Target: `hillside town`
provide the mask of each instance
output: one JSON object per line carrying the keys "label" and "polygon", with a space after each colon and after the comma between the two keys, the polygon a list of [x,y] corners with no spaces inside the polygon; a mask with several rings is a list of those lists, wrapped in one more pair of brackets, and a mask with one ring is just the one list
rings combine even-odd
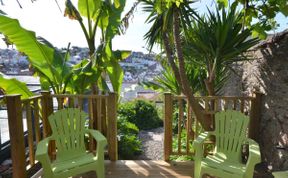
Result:
{"label": "hillside town", "polygon": [[[160,64],[155,59],[155,55],[151,54],[145,54],[141,52],[131,52],[131,55],[126,59],[120,62],[120,64],[124,71],[124,82],[135,83],[140,82],[144,80],[152,80],[154,76],[157,76],[161,72],[162,68]],[[0,72],[1,72],[7,75],[32,75],[32,71],[29,68],[29,63],[26,56],[19,52],[15,49],[0,49]],[[79,63],[83,58],[88,58],[88,48],[72,47],[70,52],[71,56],[68,62],[72,65]]]}
{"label": "hillside town", "polygon": [[[141,52],[131,52],[130,56],[129,56],[123,61],[119,62],[121,66],[124,71],[124,75],[121,93],[120,94],[122,102],[131,100],[134,98],[143,98],[150,99],[155,98],[159,95],[155,91],[147,89],[138,84],[144,81],[151,81],[156,76],[160,74],[163,69],[160,63],[156,60],[156,56],[152,54],[145,54]],[[40,85],[39,78],[33,76],[33,70],[29,67],[29,62],[26,56],[15,49],[0,49],[0,72],[7,76],[9,78],[15,78],[25,83],[31,91],[35,91],[40,89]],[[78,63],[83,59],[87,59],[89,55],[88,56],[89,48],[72,47],[70,51],[71,56],[68,63],[72,66]],[[108,83],[109,86],[109,80]]]}

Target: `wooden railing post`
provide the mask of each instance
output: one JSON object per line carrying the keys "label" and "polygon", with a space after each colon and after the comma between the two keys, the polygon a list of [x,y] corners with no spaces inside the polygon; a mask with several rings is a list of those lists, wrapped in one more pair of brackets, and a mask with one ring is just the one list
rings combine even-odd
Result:
{"label": "wooden railing post", "polygon": [[6,98],[7,103],[8,121],[10,139],[11,147],[12,167],[13,169],[13,178],[27,178],[26,169],[25,149],[23,125],[22,114],[21,95],[7,95]]}
{"label": "wooden railing post", "polygon": [[165,93],[164,96],[164,133],[164,159],[165,161],[169,161],[169,158],[172,152],[172,124],[173,106],[173,101],[172,94],[170,93]]}
{"label": "wooden railing post", "polygon": [[53,112],[53,99],[52,99],[50,91],[41,91],[42,99],[41,103],[42,107],[42,115],[43,133],[43,138],[45,138],[51,135],[51,128],[48,120],[49,114],[50,116]]}
{"label": "wooden railing post", "polygon": [[258,92],[254,92],[255,97],[252,101],[251,108],[250,120],[249,127],[249,138],[251,138],[258,142],[259,142],[259,129],[261,118],[261,106],[262,98],[263,94],[257,91]]}
{"label": "wooden railing post", "polygon": [[114,93],[109,93],[108,100],[107,108],[108,122],[107,137],[108,135],[108,153],[111,161],[115,161],[118,160],[118,149],[117,130],[117,95]]}
{"label": "wooden railing post", "polygon": [[[48,120],[49,114],[50,116],[53,112],[53,99],[51,96],[51,95],[50,91],[41,91],[42,99],[42,104],[41,102],[42,108],[42,115],[43,133],[43,138],[45,138],[51,135],[52,133],[51,127]],[[53,152],[55,152],[56,148],[55,146],[55,142],[54,141],[50,141],[48,151],[49,156],[50,154],[50,158],[54,159]]]}

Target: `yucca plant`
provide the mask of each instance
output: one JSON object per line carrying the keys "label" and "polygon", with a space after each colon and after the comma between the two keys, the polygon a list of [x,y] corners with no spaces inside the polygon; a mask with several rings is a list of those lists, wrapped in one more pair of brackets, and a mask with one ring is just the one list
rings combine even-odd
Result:
{"label": "yucca plant", "polygon": [[232,7],[231,9],[227,10],[223,9],[220,12],[217,8],[215,13],[208,10],[208,16],[202,18],[198,21],[193,23],[192,27],[189,31],[189,35],[186,47],[186,51],[189,51],[188,55],[190,56],[191,61],[195,64],[205,68],[207,72],[207,77],[205,80],[205,84],[209,95],[215,95],[218,88],[223,85],[223,81],[227,78],[229,64],[230,64],[236,61],[248,60],[247,56],[243,55],[247,50],[259,42],[259,39],[251,37],[251,29],[242,29],[241,18],[242,20],[242,15],[236,11],[236,9]]}

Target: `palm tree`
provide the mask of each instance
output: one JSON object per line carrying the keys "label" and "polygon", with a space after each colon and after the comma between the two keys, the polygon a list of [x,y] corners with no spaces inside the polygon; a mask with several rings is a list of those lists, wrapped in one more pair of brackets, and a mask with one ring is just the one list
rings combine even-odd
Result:
{"label": "palm tree", "polygon": [[185,65],[183,49],[182,46],[181,33],[182,29],[184,33],[188,33],[188,29],[191,23],[192,16],[197,16],[193,9],[192,10],[190,6],[193,1],[185,0],[178,0],[174,1],[164,0],[140,0],[145,4],[144,11],[150,12],[150,14],[146,22],[153,23],[152,26],[145,36],[147,42],[150,49],[155,45],[153,44],[159,43],[164,49],[166,53],[166,56],[177,80],[180,85],[182,93],[187,96],[188,101],[198,119],[205,130],[211,130],[211,124],[206,121],[202,111],[204,110],[196,100],[194,96],[194,92],[189,85],[189,81],[185,71]]}

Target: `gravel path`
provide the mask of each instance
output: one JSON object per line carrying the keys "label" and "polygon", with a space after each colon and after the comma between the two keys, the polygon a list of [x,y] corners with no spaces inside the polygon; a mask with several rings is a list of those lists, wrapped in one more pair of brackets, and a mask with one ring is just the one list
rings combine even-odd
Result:
{"label": "gravel path", "polygon": [[139,160],[163,160],[163,153],[164,145],[163,147],[164,137],[164,128],[162,127],[158,128],[139,132],[139,137],[142,143],[142,149],[143,153],[139,156],[136,158]]}

